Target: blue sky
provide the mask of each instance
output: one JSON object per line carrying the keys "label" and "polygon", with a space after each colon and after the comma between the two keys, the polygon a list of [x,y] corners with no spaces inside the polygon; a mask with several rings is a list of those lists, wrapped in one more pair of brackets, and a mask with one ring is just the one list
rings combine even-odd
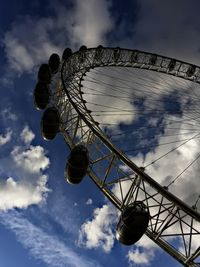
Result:
{"label": "blue sky", "polygon": [[65,266],[69,267],[140,266],[181,266],[177,262],[146,238],[139,246],[125,247],[119,244],[114,238],[115,230],[116,213],[102,194],[90,180],[86,180],[78,186],[69,186],[64,179],[64,168],[67,156],[69,151],[60,134],[51,142],[46,142],[41,138],[40,129],[40,123],[41,113],[34,109],[32,95],[36,81],[37,71],[40,64],[46,62],[53,51],[62,54],[64,47],[71,47],[74,52],[83,44],[92,47],[102,44],[108,46],[138,49],[173,57],[200,65],[200,25],[199,10],[200,4],[198,0],[194,0],[192,4],[185,0],[163,0],[140,0],[117,1],[111,0],[62,0],[42,1],[9,0],[1,2],[0,17],[0,93],[1,100],[0,111],[0,211],[0,267],[32,266],[37,267],[45,266],[56,267]]}

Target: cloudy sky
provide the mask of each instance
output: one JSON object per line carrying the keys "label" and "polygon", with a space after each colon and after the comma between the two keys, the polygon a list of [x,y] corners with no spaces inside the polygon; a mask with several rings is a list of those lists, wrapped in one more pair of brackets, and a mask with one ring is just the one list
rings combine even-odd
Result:
{"label": "cloudy sky", "polygon": [[[27,266],[39,267],[44,266],[56,267],[67,266],[71,267],[138,266],[181,266],[177,262],[164,252],[146,237],[142,238],[136,246],[124,247],[115,240],[115,224],[118,220],[116,211],[88,178],[79,186],[69,186],[64,179],[64,168],[67,156],[69,152],[61,135],[51,142],[46,142],[41,138],[40,129],[41,112],[34,109],[32,95],[36,83],[37,71],[39,65],[46,62],[51,54],[55,52],[61,55],[65,47],[71,47],[74,52],[83,44],[89,47],[94,47],[100,44],[106,46],[139,49],[172,57],[195,64],[200,65],[200,23],[199,12],[200,4],[198,0],[189,1],[183,0],[131,0],[125,1],[115,0],[36,0],[32,1],[18,0],[1,1],[0,18],[0,91],[1,100],[0,113],[0,266],[4,267]],[[188,156],[186,164],[186,157],[179,162],[181,166],[186,166],[197,154],[199,142],[194,142],[178,152]],[[161,181],[167,181],[163,174],[169,170],[174,171],[172,164],[173,160],[167,159],[163,165],[157,165],[149,170],[150,174],[161,177]],[[197,195],[199,191],[199,182],[194,179],[190,187],[190,180],[186,180],[186,187],[181,182],[176,193],[186,192],[188,188]],[[149,150],[145,157],[146,163],[152,162],[155,154],[163,153],[161,148],[154,147],[153,151]],[[144,161],[143,154],[134,155],[134,160],[140,164]],[[189,173],[194,176],[200,169],[196,166],[195,173]],[[165,128],[165,135],[169,134],[169,128]],[[190,194],[182,199],[192,199]],[[157,144],[163,143],[159,138]]]}

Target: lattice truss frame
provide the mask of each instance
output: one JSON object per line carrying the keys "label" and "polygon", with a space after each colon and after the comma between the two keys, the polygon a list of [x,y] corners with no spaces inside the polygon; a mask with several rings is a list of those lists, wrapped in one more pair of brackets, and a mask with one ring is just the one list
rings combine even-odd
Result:
{"label": "lattice truss frame", "polygon": [[59,111],[61,120],[60,126],[60,130],[67,144],[71,149],[77,144],[84,143],[89,150],[90,160],[90,166],[88,171],[88,175],[95,183],[108,199],[120,210],[128,204],[137,200],[142,200],[148,206],[151,216],[149,225],[146,234],[149,237],[178,261],[186,266],[200,266],[200,247],[197,240],[200,240],[200,216],[195,207],[191,208],[177,198],[146,174],[143,169],[138,167],[117,148],[111,142],[104,132],[100,128],[98,123],[94,119],[91,112],[87,108],[82,89],[82,82],[86,73],[91,69],[98,67],[111,66],[138,68],[160,72],[180,77],[200,84],[200,67],[177,60],[154,54],[139,51],[116,48],[104,48],[100,47],[77,52],[72,55],[67,61],[63,62],[60,70],[61,76],[52,94],[51,104],[57,107]]}

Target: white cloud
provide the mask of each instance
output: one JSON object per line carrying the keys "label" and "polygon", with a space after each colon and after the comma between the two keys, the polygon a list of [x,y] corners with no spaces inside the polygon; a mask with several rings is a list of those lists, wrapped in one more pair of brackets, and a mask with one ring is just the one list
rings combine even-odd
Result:
{"label": "white cloud", "polygon": [[[27,16],[23,18],[23,22],[20,21],[14,24],[11,30],[5,34],[4,42],[5,50],[10,68],[20,74],[25,71],[27,72],[31,72],[35,66],[43,61],[47,61],[50,54],[54,52],[59,52],[60,48],[55,44],[51,37],[52,31],[54,31],[56,27],[54,23],[57,22],[50,18],[44,18],[38,19]],[[23,33],[26,32],[26,35]],[[32,29],[31,31],[28,29]]]}
{"label": "white cloud", "polygon": [[93,202],[91,198],[90,198],[86,201],[86,205],[92,205]]}
{"label": "white cloud", "polygon": [[9,60],[12,65],[13,69],[17,69],[15,70],[20,71],[23,69],[27,71],[28,70],[34,66],[34,63],[31,57],[31,53],[30,55],[26,48],[17,38],[13,38],[12,34],[10,34],[8,33],[5,38],[6,48],[7,51],[9,51]]}
{"label": "white cloud", "polygon": [[31,145],[28,149],[24,150],[23,149],[23,148],[19,146],[15,147],[11,153],[13,159],[17,166],[18,166],[26,171],[30,173],[38,173],[41,171],[45,170],[49,165],[49,159],[45,156],[45,152],[43,147],[39,146],[33,146]]}
{"label": "white cloud", "polygon": [[21,139],[27,144],[32,142],[31,141],[35,138],[35,134],[32,132],[28,126],[25,126],[20,135]]}
{"label": "white cloud", "polygon": [[90,249],[99,247],[103,249],[104,251],[108,253],[112,248],[114,244],[115,237],[113,229],[113,224],[116,222],[117,218],[117,213],[116,209],[112,206],[108,204],[109,205],[103,205],[103,207],[101,208],[96,208],[94,211],[93,215],[93,219],[91,220],[86,221],[81,227],[81,229],[79,233],[79,239],[78,244]]}
{"label": "white cloud", "polygon": [[136,245],[132,248],[130,249],[127,255],[127,258],[130,264],[130,266],[140,265],[144,266],[145,265],[151,265],[151,261],[152,261],[155,255],[155,251],[159,248],[156,244],[145,235],[136,243]]}
{"label": "white cloud", "polygon": [[137,248],[134,250],[129,251],[127,256],[128,260],[131,265],[131,266],[135,266],[135,264],[142,265],[142,266],[147,265],[151,265],[151,260],[154,256],[154,251],[150,250],[145,250],[141,252],[140,252],[139,248]]}
{"label": "white cloud", "polygon": [[[105,42],[105,36],[113,27],[113,23],[109,13],[110,1],[103,0],[99,1],[97,0],[93,1],[89,0],[86,1],[76,0],[74,4],[70,9],[58,2],[55,4],[51,4],[51,8],[53,12],[53,16],[44,18],[25,16],[15,22],[10,30],[4,35],[4,45],[9,67],[18,74],[22,74],[24,72],[32,72],[35,66],[48,60],[51,53],[57,53],[61,55],[63,49],[67,45],[73,49],[78,48],[83,44],[90,46],[94,46]],[[23,35],[25,31],[27,35]]]}
{"label": "white cloud", "polygon": [[7,132],[4,134],[0,134],[0,146],[4,145],[10,141],[11,140],[12,132],[10,129],[7,129]]}
{"label": "white cloud", "polygon": [[92,267],[96,266],[97,267],[101,267],[98,263],[90,259],[84,257],[74,251],[56,236],[47,233],[38,227],[37,227],[28,220],[20,215],[19,213],[15,212],[11,212],[7,213],[0,213],[0,222],[7,228],[14,232],[16,236],[18,241],[37,259],[39,259],[49,266],[56,267],[61,267],[65,266],[74,267]]}
{"label": "white cloud", "polygon": [[75,3],[74,13],[72,18],[74,27],[71,28],[72,38],[72,42],[80,44],[85,44],[89,46],[94,46],[105,43],[105,36],[108,32],[112,30],[114,26],[109,10],[111,2],[107,0],[85,0],[87,1],[76,0]]}
{"label": "white cloud", "polygon": [[7,121],[8,119],[12,121],[16,121],[17,119],[16,113],[15,115],[11,110],[11,108],[6,108],[2,110],[1,109],[0,115],[3,119]]}
{"label": "white cloud", "polygon": [[[189,139],[194,135],[191,131],[199,129],[199,122],[189,121],[186,118],[193,118],[193,109],[198,111],[199,87],[192,87],[190,83],[178,80],[177,78],[166,78],[166,76],[145,73],[145,76],[141,76],[144,72],[140,74],[140,78],[147,80],[147,86],[150,81],[150,88],[145,86],[145,82],[143,82],[144,86],[137,86],[138,92],[134,92],[136,98],[142,96],[147,96],[144,102],[144,106],[147,110],[152,110],[153,116],[147,112],[148,122],[146,120],[144,126],[147,132],[146,139],[142,137],[137,144],[130,144],[130,148],[136,146],[148,147],[152,140],[148,140],[152,128],[147,126],[156,127],[159,116],[162,117],[162,126],[157,125],[163,129],[155,136],[156,142],[147,154],[138,153],[134,158],[130,156],[131,160],[139,166],[143,166],[152,162],[181,143],[170,143],[175,140]],[[166,185],[187,166],[190,162],[196,158],[199,152],[200,140],[196,138],[187,143],[183,146],[169,154],[161,160],[153,164],[146,168],[146,172],[162,185]],[[199,164],[195,163],[192,167],[188,169],[176,183],[169,188],[171,192],[182,199],[187,203],[192,205],[196,196],[199,195]],[[130,250],[127,257],[131,264],[137,264],[146,265],[153,260],[159,247],[151,241],[151,245],[147,241],[143,241],[146,235],[140,241],[135,244],[134,249]],[[103,229],[97,226],[97,235],[93,234],[93,225],[98,225],[95,215],[93,219],[82,225],[81,232],[82,243],[88,248],[100,247],[104,249],[104,242],[100,242],[103,236]],[[181,115],[171,114],[164,109],[164,103],[163,96],[173,95],[174,92],[179,92],[179,98],[177,102],[170,98],[172,104],[180,105],[182,111]],[[165,234],[180,233],[180,225],[177,223],[165,231]],[[132,181],[122,182],[120,185],[125,196],[132,182]],[[89,96],[88,102],[104,104],[106,102],[100,100],[99,96],[95,97]],[[165,239],[171,244],[180,242],[180,238],[170,237]],[[116,186],[113,190],[114,194],[120,199],[120,188]],[[194,252],[197,247],[198,237],[194,237],[192,241],[194,246]],[[151,208],[150,212],[152,216],[158,212],[158,208]],[[149,194],[155,193],[151,187],[147,185],[146,189]],[[129,82],[134,84],[135,78],[139,73],[137,70],[133,75],[136,74]],[[191,132],[190,135],[185,135],[185,129],[189,128]],[[190,103],[192,98],[192,110],[191,113],[187,103]],[[107,97],[105,88],[102,87],[102,94],[105,94],[104,99]],[[120,102],[118,106],[123,109],[126,105]],[[160,215],[159,219],[165,219],[166,213]],[[121,149],[127,140],[120,140],[122,145]],[[112,114],[107,122],[113,122]],[[149,94],[145,95],[145,89],[149,90]],[[144,114],[141,111],[142,115],[138,113],[135,119]],[[149,205],[157,205],[149,200]],[[110,252],[112,244],[106,249]],[[173,127],[173,122],[183,122],[178,123]],[[190,94],[191,90],[195,90],[193,95]],[[167,146],[163,146],[162,143],[169,143]],[[187,125],[188,122],[192,124],[188,128]],[[117,118],[116,122],[120,122],[120,118]],[[192,97],[196,95],[196,101]],[[128,120],[124,116],[123,121]],[[141,199],[146,198],[143,194]],[[84,78],[85,82],[88,77]],[[131,93],[131,85],[129,89]],[[156,92],[155,96],[152,92]],[[112,236],[112,232],[108,235]],[[160,196],[157,200],[160,201]],[[110,225],[111,230],[113,226]]]}
{"label": "white cloud", "polygon": [[20,208],[26,208],[30,205],[34,204],[38,204],[42,202],[45,198],[45,195],[49,190],[46,186],[47,181],[48,177],[44,175],[43,175],[39,177],[38,177],[36,182],[35,184],[27,183],[23,181],[16,181],[11,177],[10,177],[6,180],[4,182],[0,182],[0,210],[4,211],[15,208],[15,207]]}
{"label": "white cloud", "polygon": [[50,162],[48,157],[47,157],[43,147],[39,146],[33,146],[29,144],[34,137],[27,125],[22,132],[21,138],[22,136],[27,145],[23,146],[17,146],[13,148],[9,156],[1,158],[0,174],[1,178],[0,183],[0,210],[7,211],[5,210],[16,208],[26,208],[30,205],[34,204],[38,204],[45,200],[48,192],[50,191],[47,186],[48,176],[42,173],[49,167]]}

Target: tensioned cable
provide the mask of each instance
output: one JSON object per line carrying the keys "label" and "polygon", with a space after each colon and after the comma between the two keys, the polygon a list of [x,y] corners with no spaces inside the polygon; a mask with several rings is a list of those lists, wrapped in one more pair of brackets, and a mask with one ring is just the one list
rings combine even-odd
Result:
{"label": "tensioned cable", "polygon": [[181,176],[181,175],[187,171],[187,169],[191,167],[200,157],[200,152],[198,155],[186,168],[173,179],[167,186],[167,188],[177,181]]}
{"label": "tensioned cable", "polygon": [[[155,82],[151,84],[153,85],[147,84],[143,84],[136,82],[138,81],[132,80],[132,83],[144,86],[149,88],[153,94],[160,94],[157,91],[159,90],[160,93],[161,89],[161,85],[165,88],[165,89],[164,88],[165,93],[170,93],[173,91],[171,90],[167,90],[165,87],[166,83],[165,81],[162,85],[162,83],[156,83],[160,86],[158,87],[155,86]],[[100,72],[99,69],[97,73],[96,71],[96,74],[100,74],[99,73],[103,76],[105,76],[111,78],[115,80],[119,80],[124,85],[124,82],[128,82],[129,85],[130,81],[130,80],[123,79],[118,76],[114,76]],[[100,82],[99,80],[93,77],[89,76],[91,78],[99,82]],[[146,81],[148,80],[145,79],[141,77],[138,79]],[[199,96],[198,98],[193,98],[193,96],[189,96],[193,99],[199,100]],[[129,86],[124,86],[125,89],[126,88],[130,88]],[[156,92],[151,90],[154,88],[156,89]],[[151,82],[149,79],[148,82],[152,83]],[[182,94],[185,94],[183,91]],[[134,77],[135,79],[135,75],[134,73]],[[170,86],[172,86],[171,83]],[[117,67],[116,70],[117,72]],[[149,89],[148,92],[149,94]],[[93,72],[95,73],[95,71]]]}
{"label": "tensioned cable", "polygon": [[[196,110],[195,111],[197,114],[197,110],[195,109],[192,110]],[[187,113],[189,110],[189,109],[187,109]],[[111,83],[110,86],[112,86]],[[95,83],[96,83],[96,82],[95,81]],[[191,110],[191,109],[190,109],[190,110]]]}
{"label": "tensioned cable", "polygon": [[[134,78],[138,77],[138,79],[145,81],[149,82],[147,83],[152,83],[154,86],[152,87],[151,85],[151,88],[155,88],[155,83],[156,84],[161,85],[161,82],[156,79],[155,80],[155,75],[153,76],[152,74],[154,73],[151,73],[151,80],[149,79],[150,73],[150,71],[144,70],[142,71],[145,71],[145,75],[143,76],[140,75],[136,72],[134,71],[133,73],[133,69],[127,67],[125,68],[112,68],[113,73],[114,71],[119,73],[119,70],[131,74],[129,77],[134,75]],[[159,75],[161,75],[158,71],[156,74],[156,78],[159,77],[163,82],[162,86],[168,84],[171,88],[172,86],[172,84],[168,82],[169,78],[172,82],[173,80],[173,86],[174,84],[174,83],[179,85],[179,86],[179,88],[181,83],[184,87],[185,88],[188,83],[188,81],[186,81],[180,78],[177,79],[176,77],[167,75],[162,73],[162,76]],[[199,96],[198,95],[197,100],[199,100]],[[192,86],[194,86],[194,85],[191,81]],[[101,73],[103,74],[102,71]],[[184,93],[186,92],[181,92]],[[179,80],[179,84],[178,83]],[[141,70],[140,71],[141,73]],[[129,83],[129,80],[128,81]],[[166,92],[166,89],[165,90]]]}
{"label": "tensioned cable", "polygon": [[[156,144],[150,145],[148,145],[144,147],[137,147],[133,149],[124,150],[125,153],[130,152],[141,150],[153,147],[158,147],[171,144],[185,141],[190,141],[191,139],[190,137],[189,139],[187,138],[188,139],[177,140],[169,142]],[[195,137],[197,138],[192,138],[193,139],[191,140],[198,139],[200,138],[200,137]],[[145,168],[147,167],[146,165]]]}
{"label": "tensioned cable", "polygon": [[[158,88],[155,87],[155,84],[150,85],[149,83],[151,82],[148,80],[148,84],[141,84],[144,86],[148,87],[148,92],[149,94],[149,89],[156,88],[156,92],[153,93],[158,93],[158,89],[160,93],[160,87]],[[122,82],[122,79],[118,77],[111,76],[112,79],[113,77],[114,81],[117,80],[121,81],[123,85],[123,86],[120,87],[123,88],[130,89],[130,85],[126,86],[124,86],[124,82]],[[100,80],[96,78],[95,79],[92,75],[92,77],[88,75],[88,78],[89,76],[91,80],[92,78],[91,82],[94,81],[92,82],[97,81],[99,84],[100,82]],[[172,89],[169,90],[171,91],[167,90],[166,89],[166,82],[161,85],[163,86],[165,86],[165,94],[166,92],[171,93],[172,91]],[[182,93],[182,98],[184,93],[185,95],[185,89]],[[132,80],[132,81],[131,85],[134,81],[135,84],[135,80]],[[191,95],[189,96],[192,98],[194,97]],[[199,98],[194,98],[195,99],[199,100]],[[105,76],[107,74],[101,74]],[[161,84],[159,82],[159,87]],[[124,93],[128,91],[123,91]],[[176,88],[179,89],[180,91],[180,88]],[[90,81],[89,79],[88,81]],[[141,78],[140,79],[141,81]],[[129,82],[130,84],[130,81]]]}
{"label": "tensioned cable", "polygon": [[[162,77],[159,71],[156,75],[156,78],[158,77],[164,82],[164,86],[166,84],[170,86],[171,87],[172,85],[173,84],[168,82],[169,79],[174,83],[180,86],[182,84],[185,89],[187,84],[188,87],[188,81],[179,78],[177,79],[176,77],[167,75],[162,73]],[[140,80],[151,82],[151,81],[155,84],[156,84],[160,85],[160,81],[159,83],[158,80],[151,76],[151,80],[149,80],[150,72],[146,72],[145,75],[145,77],[140,77],[137,72],[134,76],[138,76],[137,77],[139,76],[139,79],[142,79]],[[130,68],[127,68],[129,72],[133,75],[133,74],[130,70]],[[193,87],[195,85],[191,82],[190,82]],[[198,95],[197,100],[199,100],[199,96]],[[185,94],[185,90],[183,93]],[[179,80],[179,84],[178,82]]]}
{"label": "tensioned cable", "polygon": [[[191,94],[190,97],[191,98],[192,98]],[[198,100],[200,99],[198,98],[197,98]],[[165,91],[166,91],[166,90],[165,89]],[[170,90],[170,92],[171,92],[171,91]],[[183,93],[183,92],[182,91],[182,93]],[[196,111],[197,111],[197,110],[196,109]]]}
{"label": "tensioned cable", "polygon": [[[157,110],[155,107],[154,105],[153,109],[143,108],[142,110],[140,109],[141,112],[143,110],[144,112],[153,110],[154,112],[157,111],[157,112],[159,111],[163,111],[163,109],[161,110],[157,108]],[[132,104],[133,104],[132,102],[124,100],[125,99],[120,99],[116,96],[112,96],[114,98],[118,99],[118,101],[126,102]],[[175,114],[182,114],[182,112],[180,113],[180,111],[172,109],[168,109],[167,112],[174,111],[172,112],[176,112]],[[189,119],[192,119],[198,122],[200,121],[195,120],[197,119],[193,117],[191,118],[190,116]],[[107,108],[111,108],[110,109],[114,107],[112,106],[107,106]],[[102,93],[102,96],[111,96],[109,95],[107,94],[103,95]],[[87,102],[87,103],[91,104],[95,104],[92,102]],[[185,109],[187,110],[183,110],[186,111],[188,112],[188,109]],[[120,109],[118,108],[118,110],[121,110],[122,112],[122,109]],[[128,110],[123,110],[124,111],[130,111]],[[97,105],[98,105],[98,103],[94,103]],[[138,110],[138,109],[136,106],[135,108]],[[187,117],[189,116],[185,115],[183,115]],[[87,94],[90,95],[94,95],[92,94]],[[99,105],[100,107],[100,104]]]}
{"label": "tensioned cable", "polygon": [[[172,136],[184,135],[188,135],[193,133],[200,132],[196,130],[197,131],[193,131],[184,133],[180,132],[182,133],[170,134],[168,134],[163,136],[159,133],[153,135],[152,137],[155,138],[153,137],[158,136],[160,138],[164,138]],[[109,134],[110,138],[116,137],[124,135],[128,135],[126,134],[129,133],[132,135],[136,135],[136,132],[135,134],[134,129],[130,130],[118,133],[113,134]],[[148,138],[150,138],[149,135]]]}
{"label": "tensioned cable", "polygon": [[[108,111],[100,110],[102,111],[95,111],[93,112],[93,116],[101,116],[101,112],[102,114],[102,116],[108,116],[110,115]],[[115,96],[108,94],[101,94],[89,93],[85,93],[87,96],[87,94],[96,96],[100,97],[100,96],[104,97],[117,98],[117,96]],[[191,123],[185,123],[185,121],[187,121],[192,118],[190,118],[188,119],[176,121],[175,119],[173,123],[177,123],[190,125],[196,127],[200,127],[197,125],[195,125]],[[190,139],[186,139],[174,141],[166,143],[160,144],[158,145],[165,145],[184,141],[188,142],[191,138]],[[116,116],[120,116],[125,115],[123,116],[130,115],[132,114],[120,114],[115,110],[116,111],[112,111],[112,115]],[[189,112],[194,111],[197,113],[198,113],[195,105],[195,108],[191,109],[191,107],[186,109],[186,108],[183,110]],[[160,98],[165,96],[168,97],[167,93],[166,95],[166,91],[165,89],[165,94],[158,94]],[[122,96],[120,100],[121,101],[122,101],[130,103],[130,101],[123,101],[127,98],[124,96]],[[172,109],[173,112],[177,114],[178,113],[178,109]],[[158,102],[160,100],[152,99],[148,102],[153,101],[157,101]],[[165,99],[165,104],[170,103],[169,99],[167,102]],[[122,89],[122,87],[120,87],[117,85],[116,84],[117,88]],[[92,91],[96,90],[93,88],[91,88]],[[140,92],[144,93],[146,91],[140,91]],[[95,103],[89,103],[95,105],[97,104]],[[196,101],[197,99],[200,100],[198,98],[194,98]],[[111,109],[115,108],[117,107],[111,107]],[[193,164],[191,164],[187,166],[189,167]],[[107,84],[107,85],[112,86],[111,84]],[[196,120],[197,123],[200,123],[198,122],[200,121]],[[190,99],[192,99],[192,96],[190,96]],[[168,109],[168,113],[170,110],[171,109]],[[111,87],[112,89],[110,90],[115,90]],[[128,87],[124,87],[127,89],[128,89]],[[151,110],[153,111],[152,109],[148,109],[151,111]],[[102,85],[105,86],[105,83]],[[182,144],[181,145],[185,144],[185,142]],[[169,92],[172,93],[172,91]],[[123,92],[120,93],[123,94]],[[99,114],[96,113],[99,112]],[[156,145],[152,146],[155,147],[155,146]],[[158,159],[156,160],[157,162],[158,160]],[[159,85],[160,87],[160,82]],[[85,88],[88,89],[90,88]],[[147,113],[147,108],[146,111]],[[144,110],[139,110],[142,111]],[[159,110],[162,111],[164,110]],[[193,114],[195,113],[190,113]],[[100,82],[99,80],[98,82]],[[187,99],[186,97],[185,99]],[[193,117],[192,119],[194,119]],[[195,139],[194,137],[193,139]],[[153,161],[155,162],[155,160]],[[119,90],[118,91],[119,93]],[[185,92],[184,93],[185,95]],[[127,94],[128,96],[128,93]],[[113,114],[114,113],[116,114]],[[198,117],[197,118],[198,120]],[[174,152],[174,149],[173,150]]]}
{"label": "tensioned cable", "polygon": [[[197,128],[199,128],[200,127],[199,125],[186,122],[184,121],[191,119],[189,120],[194,120],[194,121],[199,123],[200,122],[195,119],[197,118],[191,117],[189,119],[183,120],[167,120],[171,122],[168,124],[175,124],[179,123],[196,127]],[[113,109],[123,112],[126,112],[130,110],[124,110],[119,108],[115,106],[111,106],[103,105],[98,103],[90,102],[88,101],[87,103],[91,105],[98,106],[106,108]],[[137,114],[135,115],[141,114],[145,115],[147,111],[153,111],[150,109],[145,111],[136,109],[136,110],[134,113],[133,111],[129,113],[125,113],[119,114],[120,116],[127,115],[132,115]],[[94,114],[98,111],[93,111],[94,116],[104,116],[106,115],[105,112],[107,112],[107,115],[112,116],[111,115],[113,114],[109,114],[110,111],[99,110],[99,111],[97,112],[101,113],[102,111],[102,115]],[[163,112],[163,110],[156,110],[158,113],[158,111]],[[114,112],[116,111],[111,111]],[[188,119],[188,116],[186,116],[187,117]],[[155,127],[156,129],[156,126]]]}
{"label": "tensioned cable", "polygon": [[[159,102],[157,101],[161,102],[161,106],[162,104],[160,97],[159,99],[155,100],[157,99],[148,99],[148,102],[154,102],[156,101]],[[188,112],[189,111],[194,110],[192,111],[196,111],[196,109],[190,109],[192,108],[188,109],[190,108],[184,108],[184,110]],[[166,104],[166,103],[170,103],[169,99],[168,101],[163,102]],[[122,99],[126,97],[122,97],[121,101],[125,101],[126,100]],[[92,93],[86,93],[84,94],[88,94],[88,95]],[[115,98],[118,96],[112,96],[110,97],[115,97]],[[88,88],[92,90],[94,88]],[[132,95],[131,97],[133,99],[134,99]],[[168,111],[171,111],[169,109],[168,107]],[[107,96],[110,96],[108,93]],[[103,94],[101,95],[105,95],[107,94]],[[112,86],[111,83],[110,86]],[[130,100],[129,103],[131,103]],[[154,108],[156,107],[154,106],[153,106]],[[94,94],[93,92],[92,94]],[[145,99],[144,100],[145,102]]]}
{"label": "tensioned cable", "polygon": [[[127,99],[131,99],[135,100],[134,99],[133,95],[125,96],[127,97],[123,96],[119,98],[119,96],[115,95],[108,94],[106,93],[102,93],[103,92],[99,90],[97,90],[95,89],[87,86],[86,89],[87,90],[89,89],[90,90],[98,92],[101,92],[101,93],[97,94],[97,93],[84,92],[84,95],[88,95],[101,96],[115,98],[121,101],[127,102],[128,103],[132,104],[134,103],[126,100]],[[148,99],[148,103],[151,102],[160,102],[160,98],[159,100],[153,99]],[[170,105],[171,101],[165,101],[164,104],[169,103]],[[186,110],[187,112],[192,109],[183,109]],[[147,99],[144,99],[144,103],[146,100]],[[161,107],[162,105],[164,103],[161,103]],[[153,106],[154,108],[156,107],[154,106]],[[170,111],[169,108],[168,111]]]}
{"label": "tensioned cable", "polygon": [[200,135],[200,133],[197,134],[183,143],[176,147],[168,151],[168,152],[154,160],[150,163],[145,166],[144,168],[146,168],[158,161],[160,160],[170,153],[176,150],[187,143],[195,138],[199,135]]}
{"label": "tensioned cable", "polygon": [[[194,118],[189,117],[191,118],[190,119],[194,120]],[[200,122],[198,121],[195,119],[197,122]],[[109,106],[108,108],[110,108]],[[186,117],[188,117],[187,115]]]}

